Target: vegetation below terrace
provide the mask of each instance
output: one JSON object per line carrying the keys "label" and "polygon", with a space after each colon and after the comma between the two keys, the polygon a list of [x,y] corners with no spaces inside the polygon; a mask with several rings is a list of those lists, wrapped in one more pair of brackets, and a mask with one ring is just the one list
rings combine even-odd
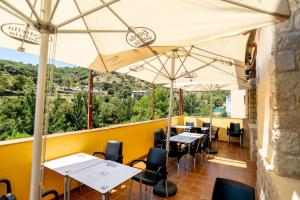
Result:
{"label": "vegetation below terrace", "polygon": [[[148,120],[152,118],[152,91],[151,84],[117,73],[94,73],[93,117],[93,128],[104,127],[110,125]],[[4,60],[0,60],[0,140],[5,140],[32,136],[34,125],[35,95],[37,76],[37,66],[16,62]],[[88,70],[80,67],[68,68],[58,68],[53,66],[53,81],[51,92],[49,99],[49,123],[48,130],[49,134],[69,131],[82,130],[87,128],[87,94]],[[184,111],[185,115],[193,115],[208,116],[209,112],[209,95],[206,91],[201,93],[186,93],[184,97]],[[155,93],[155,112],[156,118],[168,117],[168,100],[169,92],[167,88],[158,86]],[[217,91],[213,101],[214,107],[218,107],[223,106],[226,97],[230,93],[227,91]],[[132,96],[132,90],[144,90],[148,91],[146,96]],[[178,98],[175,94],[174,109],[174,115],[178,115]]]}

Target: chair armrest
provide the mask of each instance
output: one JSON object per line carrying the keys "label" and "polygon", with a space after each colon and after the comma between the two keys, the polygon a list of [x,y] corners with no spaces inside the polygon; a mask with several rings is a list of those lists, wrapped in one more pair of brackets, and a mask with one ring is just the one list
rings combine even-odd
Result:
{"label": "chair armrest", "polygon": [[105,153],[103,152],[93,152],[92,155],[94,156],[98,154],[105,156]]}
{"label": "chair armrest", "polygon": [[165,166],[160,166],[157,170],[156,178],[159,179],[158,175],[159,176],[161,174],[163,174],[164,177],[162,178],[166,178],[167,176],[167,167]]}
{"label": "chair armrest", "polygon": [[45,197],[49,195],[53,195],[54,196],[54,200],[59,200],[59,195],[57,191],[55,190],[49,190],[45,192],[43,192],[42,197]]}
{"label": "chair armrest", "polygon": [[134,160],[129,163],[130,166],[132,167],[135,163],[139,162],[143,162],[143,163],[147,164],[147,161],[139,159],[135,160]]}
{"label": "chair armrest", "polygon": [[7,193],[6,191],[7,194],[12,193],[10,181],[7,179],[0,179],[0,183],[5,183],[6,185],[6,189]]}

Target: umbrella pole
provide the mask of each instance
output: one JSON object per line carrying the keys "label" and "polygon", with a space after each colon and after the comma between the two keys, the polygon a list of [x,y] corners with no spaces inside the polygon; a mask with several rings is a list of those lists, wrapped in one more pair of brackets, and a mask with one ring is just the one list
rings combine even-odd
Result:
{"label": "umbrella pole", "polygon": [[[175,58],[175,52],[173,51],[171,70],[171,84],[169,101],[169,105],[168,124],[167,136],[166,147],[167,154],[166,161],[166,165],[168,168],[168,163],[169,157],[168,159],[169,152],[169,148],[171,128],[172,117],[173,103],[173,96],[174,78]],[[166,180],[161,182],[160,182],[153,187],[153,193],[159,196],[166,197],[175,195],[177,192],[177,188],[176,184],[167,180],[167,177]]]}
{"label": "umbrella pole", "polygon": [[[47,68],[48,50],[49,44],[49,33],[45,32],[41,32],[40,56],[39,59],[38,75],[36,97],[34,129],[33,145],[32,162],[31,178],[30,191],[30,200],[36,200],[41,199],[41,163],[42,143],[43,127],[44,123],[45,93],[46,80]],[[51,0],[45,0],[43,9],[44,11],[43,19],[46,20],[50,17],[51,4]]]}
{"label": "umbrella pole", "polygon": [[211,137],[212,133],[212,107],[213,99],[212,90],[210,90],[210,134],[209,132],[210,137],[209,150],[209,154],[215,154],[217,153],[217,149],[211,147],[212,139]]}

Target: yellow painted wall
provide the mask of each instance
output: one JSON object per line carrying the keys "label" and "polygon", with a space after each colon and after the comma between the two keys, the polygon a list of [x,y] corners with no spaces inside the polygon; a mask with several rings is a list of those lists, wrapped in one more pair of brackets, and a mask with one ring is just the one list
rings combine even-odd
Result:
{"label": "yellow painted wall", "polygon": [[[240,123],[241,128],[243,128],[243,119],[235,118],[212,118],[212,124],[213,130],[215,130],[219,127],[220,127],[219,134],[219,140],[224,141],[228,141],[227,131],[227,127],[229,127],[230,123],[231,122],[236,123]],[[187,122],[194,122],[195,125],[199,127],[201,127],[204,121],[205,122],[210,122],[210,118],[208,117],[184,117],[184,124]],[[233,142],[239,142],[239,138],[236,138],[232,137],[231,140]]]}
{"label": "yellow painted wall", "polygon": [[[104,151],[107,141],[112,140],[116,140],[123,141],[123,147],[124,163],[127,163],[132,160],[146,155],[149,149],[153,144],[153,132],[159,128],[167,128],[167,120],[165,119],[158,120],[117,126],[106,128],[88,130],[73,132],[49,135],[47,141],[47,147],[46,160],[49,160],[79,152],[84,152],[89,154],[95,151]],[[7,178],[11,181],[14,194],[17,196],[18,200],[25,200],[29,199],[30,178],[31,170],[32,148],[32,138],[28,138],[2,142],[0,142],[0,159],[1,157],[0,174],[0,178]],[[45,190],[50,189],[54,189],[63,194],[63,177],[49,170],[45,170],[44,182]],[[183,117],[173,117],[172,124],[174,125],[183,123]],[[4,191],[2,185],[0,188],[0,195]]]}

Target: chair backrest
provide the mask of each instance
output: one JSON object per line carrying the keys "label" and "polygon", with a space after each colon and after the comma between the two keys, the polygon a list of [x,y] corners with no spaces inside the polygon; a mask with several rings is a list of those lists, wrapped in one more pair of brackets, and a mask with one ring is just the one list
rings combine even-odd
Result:
{"label": "chair backrest", "polygon": [[233,132],[239,132],[241,130],[240,127],[240,123],[230,123],[230,131]]}
{"label": "chair backrest", "polygon": [[194,122],[186,122],[185,125],[188,126],[192,126],[193,127],[194,126]]}
{"label": "chair backrest", "polygon": [[215,133],[215,138],[216,140],[219,139],[219,133],[220,127],[218,127]]}
{"label": "chair backrest", "polygon": [[193,133],[202,133],[201,127],[193,127],[190,132]]}
{"label": "chair backrest", "polygon": [[202,127],[206,127],[210,128],[210,123],[204,122],[203,123]]}
{"label": "chair backrest", "polygon": [[105,158],[106,160],[110,160],[121,163],[123,162],[122,155],[122,149],[123,143],[119,141],[109,141],[107,144],[105,152]]}
{"label": "chair backrest", "polygon": [[235,181],[229,179],[221,178],[216,178],[212,195],[212,200],[232,200],[236,199],[247,200],[255,200],[255,197],[254,188],[248,185]]}
{"label": "chair backrest", "polygon": [[159,167],[166,166],[166,159],[167,153],[165,149],[159,148],[150,148],[149,152],[148,153],[147,160],[147,164],[146,169],[150,170],[157,171]]}
{"label": "chair backrest", "polygon": [[160,129],[154,132],[154,147],[158,147],[162,145],[163,144],[166,137],[163,131],[163,129]]}

